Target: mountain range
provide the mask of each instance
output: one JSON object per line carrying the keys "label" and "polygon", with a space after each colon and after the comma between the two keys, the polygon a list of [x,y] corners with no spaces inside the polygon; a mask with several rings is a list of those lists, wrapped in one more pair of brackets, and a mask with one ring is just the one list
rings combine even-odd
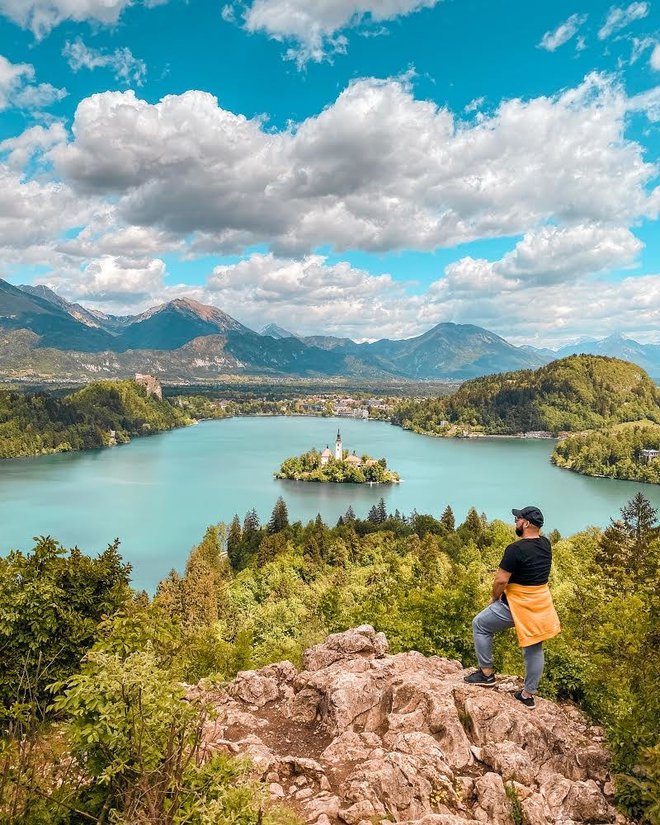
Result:
{"label": "mountain range", "polygon": [[318,335],[303,337],[271,323],[258,334],[218,308],[181,297],[134,316],[113,316],[66,301],[46,286],[14,286],[0,278],[0,378],[42,378],[78,380],[91,377],[121,377],[137,372],[152,372],[169,381],[211,381],[224,374],[355,377],[368,379],[461,380],[499,372],[538,367],[567,354],[582,352],[615,356],[639,364],[656,380],[660,379],[660,345],[644,345],[616,335],[600,341],[590,340],[556,351],[513,345],[492,332],[471,324],[440,323],[420,336],[399,340],[383,339],[370,343],[357,343],[348,338]]}

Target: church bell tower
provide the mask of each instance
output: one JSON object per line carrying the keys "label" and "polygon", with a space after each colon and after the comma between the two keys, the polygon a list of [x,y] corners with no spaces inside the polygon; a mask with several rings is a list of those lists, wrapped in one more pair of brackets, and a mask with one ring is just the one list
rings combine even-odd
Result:
{"label": "church bell tower", "polygon": [[338,430],[335,445],[335,459],[340,461],[343,457],[343,453],[342,442],[340,432],[338,428]]}

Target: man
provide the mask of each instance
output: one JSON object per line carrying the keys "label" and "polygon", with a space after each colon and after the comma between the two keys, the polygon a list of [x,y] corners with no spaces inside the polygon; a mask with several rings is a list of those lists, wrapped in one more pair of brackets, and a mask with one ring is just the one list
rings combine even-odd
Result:
{"label": "man", "polygon": [[560,626],[548,586],[552,557],[550,541],[539,533],[545,518],[536,506],[527,506],[520,510],[514,509],[516,541],[507,546],[494,579],[490,604],[475,617],[472,623],[474,643],[479,669],[463,679],[469,684],[492,686],[496,683],[492,658],[493,634],[515,626],[519,643],[523,650],[525,665],[524,689],[513,694],[526,707],[535,708],[535,696],[544,666],[543,641],[560,633]]}

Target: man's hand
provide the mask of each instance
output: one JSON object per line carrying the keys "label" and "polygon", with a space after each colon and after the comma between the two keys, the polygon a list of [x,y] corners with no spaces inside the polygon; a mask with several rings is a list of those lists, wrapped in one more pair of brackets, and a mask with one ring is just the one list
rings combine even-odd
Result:
{"label": "man's hand", "polygon": [[501,568],[498,568],[493,581],[491,597],[491,604],[499,600],[509,581],[511,573],[506,571]]}

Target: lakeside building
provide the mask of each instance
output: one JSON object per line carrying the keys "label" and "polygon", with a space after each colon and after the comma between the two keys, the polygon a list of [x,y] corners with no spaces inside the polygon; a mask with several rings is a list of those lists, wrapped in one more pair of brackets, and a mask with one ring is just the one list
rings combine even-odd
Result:
{"label": "lakeside building", "polygon": [[654,460],[658,459],[660,456],[660,450],[656,449],[642,449],[642,461],[645,463],[649,463]]}

